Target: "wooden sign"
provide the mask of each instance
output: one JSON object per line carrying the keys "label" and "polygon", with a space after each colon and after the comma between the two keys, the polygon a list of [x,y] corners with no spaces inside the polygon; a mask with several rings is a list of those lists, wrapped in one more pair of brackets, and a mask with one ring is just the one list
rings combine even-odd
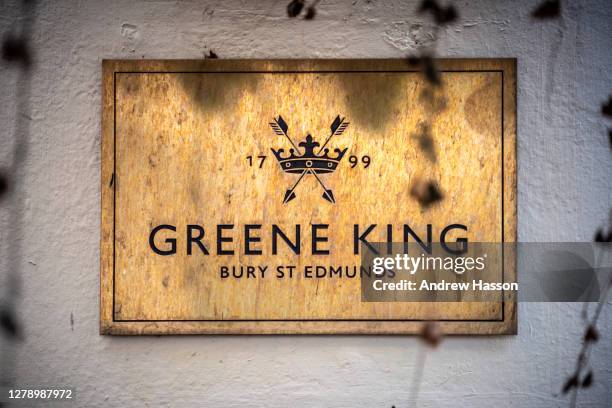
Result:
{"label": "wooden sign", "polygon": [[[437,241],[512,242],[516,237],[516,61],[512,59],[436,60],[437,76],[424,77],[420,68],[402,60],[221,60],[190,61],[112,60],[103,61],[102,125],[101,324],[102,334],[293,333],[413,334],[420,331],[424,321],[435,319],[446,333],[508,334],[517,332],[515,302],[362,302],[360,288],[360,245],[369,241]],[[502,272],[505,282],[516,281],[515,256],[505,256]]]}

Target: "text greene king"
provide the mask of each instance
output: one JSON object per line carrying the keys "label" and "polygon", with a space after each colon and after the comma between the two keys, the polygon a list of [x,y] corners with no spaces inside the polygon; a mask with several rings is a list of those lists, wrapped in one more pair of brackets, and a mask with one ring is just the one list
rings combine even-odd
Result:
{"label": "text greene king", "polygon": [[[274,223],[265,227],[260,224],[246,224],[241,227],[233,224],[218,224],[214,229],[214,238],[210,240],[203,226],[196,224],[187,224],[183,235],[178,233],[175,225],[162,224],[153,228],[149,235],[149,246],[158,255],[167,256],[176,254],[180,245],[187,255],[197,254],[208,255],[212,252],[217,255],[233,255],[238,252],[245,255],[261,255],[265,252],[277,255],[281,246],[298,256],[305,251],[313,255],[329,255],[332,247],[330,240],[332,235],[328,224],[310,224],[310,239],[304,242],[302,225],[297,224],[292,227],[283,229]],[[433,238],[432,224],[427,224],[426,232],[419,235],[407,224],[396,227],[390,224],[380,226],[371,223],[366,227],[355,223],[352,227],[352,244],[354,254],[359,255],[361,243],[376,253],[377,251],[372,243],[408,243],[412,239],[426,251],[431,254]],[[438,241],[447,253],[462,254],[467,250],[468,238],[450,233],[457,230],[466,235],[467,227],[461,224],[451,224],[444,227],[440,232]],[[235,247],[238,234],[242,238],[240,248]],[[427,235],[424,240],[421,235]],[[448,243],[452,243],[449,248]]]}

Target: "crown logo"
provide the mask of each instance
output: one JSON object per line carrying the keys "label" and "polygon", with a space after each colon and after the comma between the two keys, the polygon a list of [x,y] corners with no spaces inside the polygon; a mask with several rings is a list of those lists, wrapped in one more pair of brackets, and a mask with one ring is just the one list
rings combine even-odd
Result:
{"label": "crown logo", "polygon": [[[350,124],[338,115],[330,127],[331,133],[325,141],[322,146],[309,134],[305,138],[297,147],[288,134],[288,126],[281,116],[269,124],[277,135],[285,136],[292,146],[286,155],[284,149],[271,149],[283,172],[291,174],[299,174],[300,176],[296,183],[291,188],[286,191],[284,198],[283,203],[287,203],[296,197],[295,189],[303,178],[307,175],[313,175],[324,190],[323,198],[332,203],[336,203],[332,190],[327,188],[319,176],[323,174],[334,173],[348,148],[343,149],[335,148],[333,157],[329,155],[330,149],[325,147],[333,136],[341,135]],[[304,149],[302,154],[298,146]]]}
{"label": "crown logo", "polygon": [[348,149],[346,148],[342,150],[338,148],[334,149],[335,157],[329,157],[329,148],[323,148],[323,155],[317,155],[314,150],[321,145],[314,140],[312,136],[308,134],[305,140],[299,143],[299,146],[304,148],[304,153],[296,156],[294,148],[289,149],[289,155],[283,158],[284,149],[275,150],[271,149],[280,165],[281,169],[286,173],[299,174],[306,170],[312,171],[317,174],[333,173]]}

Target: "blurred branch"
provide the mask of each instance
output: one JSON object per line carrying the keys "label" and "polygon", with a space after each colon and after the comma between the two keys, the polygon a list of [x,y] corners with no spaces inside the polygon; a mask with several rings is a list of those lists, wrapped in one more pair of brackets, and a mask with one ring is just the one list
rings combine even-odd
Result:
{"label": "blurred branch", "polygon": [[287,6],[287,13],[289,18],[293,18],[298,17],[305,9],[304,18],[306,20],[311,20],[315,18],[316,14],[316,7],[321,0],[313,0],[308,6],[304,0],[292,0]]}
{"label": "blurred branch", "polygon": [[[35,14],[35,1],[23,1],[22,2],[22,12],[23,18],[19,19],[20,25],[3,34],[2,49],[2,62],[4,66],[16,66],[19,70],[19,75],[17,79],[17,102],[13,140],[14,145],[12,159],[10,165],[0,177],[0,188],[1,202],[8,210],[11,228],[2,231],[3,235],[3,242],[7,243],[5,256],[1,257],[7,262],[4,266],[6,273],[6,283],[1,294],[0,313],[0,329],[9,340],[18,340],[23,338],[23,328],[19,321],[16,306],[20,291],[20,273],[22,258],[22,246],[25,200],[25,190],[23,185],[25,178],[24,166],[30,139],[30,113],[31,69],[34,63],[34,59],[30,45],[30,40]],[[2,380],[13,381],[12,374],[15,365],[14,354],[7,351],[2,354],[0,364],[3,371]],[[3,377],[8,373],[8,378]]]}

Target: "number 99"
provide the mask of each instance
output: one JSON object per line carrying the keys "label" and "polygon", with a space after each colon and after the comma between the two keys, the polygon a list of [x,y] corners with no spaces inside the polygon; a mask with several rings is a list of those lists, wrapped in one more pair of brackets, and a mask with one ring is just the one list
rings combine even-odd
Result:
{"label": "number 99", "polygon": [[[359,163],[359,159],[356,155],[351,155],[349,158],[349,163],[351,164],[351,168],[355,168]],[[371,162],[371,160],[370,156],[366,155],[365,155],[361,157],[361,162],[363,163],[364,167],[364,168],[368,168]]]}

